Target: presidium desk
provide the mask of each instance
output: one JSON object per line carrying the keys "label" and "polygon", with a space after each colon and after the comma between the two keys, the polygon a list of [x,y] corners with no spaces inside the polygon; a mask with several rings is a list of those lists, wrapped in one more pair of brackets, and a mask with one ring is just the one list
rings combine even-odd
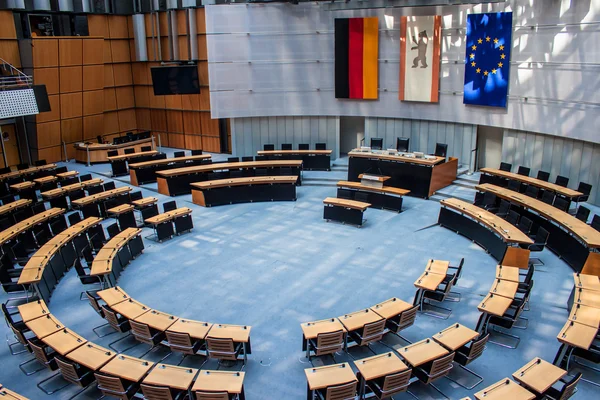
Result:
{"label": "presidium desk", "polygon": [[73,144],[76,150],[76,161],[82,163],[90,164],[99,163],[105,163],[109,162],[108,155],[108,151],[117,151],[120,156],[124,154],[125,149],[133,148],[135,153],[138,153],[142,151],[142,147],[149,146],[154,150],[154,146],[152,142],[152,138],[148,137],[148,138],[141,139],[120,144],[96,143],[82,142]]}
{"label": "presidium desk", "polygon": [[359,175],[366,173],[390,176],[385,185],[409,190],[411,195],[423,198],[428,198],[438,190],[450,185],[456,179],[458,164],[458,158],[449,157],[447,162],[444,157],[430,156],[423,158],[416,158],[413,154],[403,153],[396,155],[389,155],[387,151],[373,152],[363,152],[354,150],[349,153],[348,181],[360,182]]}
{"label": "presidium desk", "polygon": [[320,170],[331,171],[331,156],[332,150],[272,150],[268,151],[264,151],[259,151],[256,153],[260,156],[265,156],[269,160],[273,160],[298,159],[303,161],[303,170]]}

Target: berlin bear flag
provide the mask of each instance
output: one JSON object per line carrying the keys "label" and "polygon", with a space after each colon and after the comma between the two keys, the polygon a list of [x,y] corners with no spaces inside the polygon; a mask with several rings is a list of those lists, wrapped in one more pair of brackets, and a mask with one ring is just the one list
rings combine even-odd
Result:
{"label": "berlin bear flag", "polygon": [[403,16],[400,23],[400,72],[399,99],[404,101],[439,102],[439,82],[441,35],[441,16]]}
{"label": "berlin bear flag", "polygon": [[512,12],[500,12],[496,13],[472,14],[467,15],[467,27],[464,91],[464,104],[503,107],[507,106],[510,65],[510,55],[512,40]]}

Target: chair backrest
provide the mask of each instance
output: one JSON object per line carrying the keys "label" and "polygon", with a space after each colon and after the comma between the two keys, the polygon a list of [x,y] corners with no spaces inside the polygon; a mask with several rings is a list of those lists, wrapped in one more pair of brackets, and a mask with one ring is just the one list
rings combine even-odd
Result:
{"label": "chair backrest", "polygon": [[345,384],[335,386],[331,386],[327,388],[326,393],[325,400],[351,400],[355,399],[356,394],[357,382],[353,381]]}
{"label": "chair backrest", "polygon": [[513,210],[509,210],[508,216],[506,217],[506,221],[516,226],[518,224],[520,216],[517,212]]}
{"label": "chair backrest", "polygon": [[104,191],[104,187],[101,185],[97,185],[93,186],[88,186],[86,189],[89,195],[97,194]]}
{"label": "chair backrest", "polygon": [[576,387],[582,376],[582,372],[580,372],[573,376],[573,377],[570,381],[566,382],[560,392],[560,395],[557,400],[564,400],[568,399],[572,397],[576,391]]}
{"label": "chair backrest", "polygon": [[22,163],[17,165],[17,170],[21,170],[28,169],[29,167],[28,163]]}
{"label": "chair backrest", "polygon": [[128,148],[124,150],[124,154],[131,154],[135,153],[135,149],[133,148]]}
{"label": "chair backrest", "polygon": [[499,169],[503,171],[510,172],[512,168],[512,164],[508,163],[502,162],[500,163],[500,167]]}
{"label": "chair backrest", "polygon": [[309,144],[299,144],[298,147],[299,150],[309,150]]}
{"label": "chair backrest", "polygon": [[412,370],[408,368],[408,370],[385,376],[382,387],[382,395],[386,397],[391,396],[395,394],[403,392],[407,390],[410,383],[410,379],[412,374]]}
{"label": "chair backrest", "polygon": [[5,320],[10,324],[14,324],[14,321],[11,314],[8,309],[5,302],[1,304],[3,315],[4,313]]}
{"label": "chair backrest", "polygon": [[533,223],[529,218],[525,216],[521,216],[518,226],[520,230],[526,233],[529,233],[531,230]]}
{"label": "chair backrest", "polygon": [[116,188],[115,182],[113,181],[102,184],[105,192],[106,191],[112,190]]}
{"label": "chair backrest", "polygon": [[589,196],[591,192],[592,187],[593,186],[589,184],[584,182],[580,182],[578,186],[578,190],[576,191],[582,192],[585,196]]}
{"label": "chair backrest", "polygon": [[111,150],[107,152],[107,156],[110,157],[118,156],[118,151],[116,150]]}
{"label": "chair backrest", "polygon": [[64,166],[56,168],[53,172],[55,174],[64,173],[68,171],[68,168],[65,166]]}
{"label": "chair backrest", "polygon": [[525,195],[526,195],[533,198],[537,198],[539,192],[539,188],[535,186],[531,185],[528,185],[526,191],[525,190]]}
{"label": "chair backrest", "polygon": [[447,155],[447,151],[448,145],[443,143],[436,143],[436,145],[434,155],[440,157],[446,157]]}
{"label": "chair backrest", "polygon": [[166,336],[169,347],[173,350],[187,354],[194,354],[193,344],[190,335],[187,333],[182,333],[176,332],[166,331]]}
{"label": "chair backrest", "polygon": [[101,307],[97,298],[90,291],[86,291],[86,296],[92,308],[99,314],[103,316],[103,311]]}
{"label": "chair backrest", "polygon": [[201,155],[203,154],[203,150],[199,149],[195,150],[191,150],[191,155],[193,156],[197,155]]}
{"label": "chair backrest", "polygon": [[600,231],[600,215],[598,214],[596,214],[592,219],[591,224],[592,228],[597,229],[595,230]]}
{"label": "chair backrest", "polygon": [[371,138],[370,141],[370,146],[372,150],[381,150],[383,147],[383,138]]}
{"label": "chair backrest", "polygon": [[539,170],[537,174],[537,178],[538,180],[542,180],[547,182],[549,181],[550,173],[549,173],[545,171]]}
{"label": "chair backrest", "polygon": [[185,151],[176,151],[175,153],[174,151],[173,157],[176,158],[181,157],[185,157]]}
{"label": "chair backrest", "polygon": [[239,158],[237,157],[228,157],[227,160],[227,162],[239,162]]}
{"label": "chair backrest", "polygon": [[215,338],[207,337],[206,341],[208,353],[210,358],[214,358],[232,360],[238,359],[235,353],[234,341],[230,338]]}
{"label": "chair backrest", "polygon": [[365,345],[371,342],[380,340],[383,337],[386,319],[381,319],[381,320],[370,323],[364,325],[362,335],[362,339],[360,345]]}
{"label": "chair backrest", "polygon": [[75,269],[77,274],[79,278],[86,277],[88,276],[83,268],[79,257],[75,259],[74,264]]}
{"label": "chair backrest", "polygon": [[11,329],[15,337],[18,341],[20,343],[26,347],[28,347],[29,344],[27,338],[25,337],[23,332],[15,327],[13,323],[9,323]]}
{"label": "chair backrest", "polygon": [[519,166],[518,169],[517,174],[525,176],[529,176],[530,172],[530,168],[522,166]]}
{"label": "chair backrest", "polygon": [[324,150],[328,149],[326,147],[326,143],[316,143],[315,145],[315,149],[318,150]]}
{"label": "chair backrest", "polygon": [[107,231],[109,235],[110,238],[112,238],[119,234],[121,232],[117,223],[113,223],[107,227]]}
{"label": "chair backrest", "polygon": [[472,342],[470,348],[469,346],[469,351],[466,355],[466,360],[465,365],[473,361],[482,355],[490,336],[490,333],[489,333],[479,338]]}
{"label": "chair backrest", "polygon": [[143,195],[141,191],[138,191],[130,193],[130,201],[132,201],[141,200],[143,197]]}
{"label": "chair backrest", "polygon": [[292,150],[292,144],[288,143],[285,143],[281,145],[281,150]]}
{"label": "chair backrest", "polygon": [[486,206],[493,205],[496,203],[497,197],[493,192],[485,192],[483,198],[483,204],[481,205]]}
{"label": "chair backrest", "polygon": [[37,160],[34,165],[37,166],[42,166],[47,164],[47,161],[44,159],[40,159],[42,160]]}
{"label": "chair backrest", "polygon": [[168,212],[177,209],[177,206],[176,201],[168,201],[170,202],[166,202],[163,204],[163,208],[164,212]]}
{"label": "chair backrest", "polygon": [[577,210],[576,214],[576,218],[582,221],[587,223],[588,217],[589,219],[590,210],[584,206],[580,205]]}
{"label": "chair backrest", "polygon": [[174,400],[171,393],[171,389],[169,387],[157,386],[150,385],[142,383],[140,386],[145,399],[150,400]]}
{"label": "chair backrest", "polygon": [[560,186],[566,187],[568,186],[569,178],[562,176],[558,175],[556,178],[555,183],[556,184]]}
{"label": "chair backrest", "polygon": [[549,232],[544,228],[540,226],[537,231],[536,234],[535,239],[535,243],[539,244],[543,244],[546,245],[548,240],[549,234]]}
{"label": "chair backrest", "polygon": [[545,203],[551,205],[553,204],[555,196],[553,192],[547,190],[543,192],[541,200]]}
{"label": "chair backrest", "polygon": [[411,308],[402,312],[400,316],[399,322],[398,325],[398,331],[405,329],[413,325],[416,319],[419,307],[420,306],[416,305]]}
{"label": "chair backrest", "polygon": [[41,364],[45,366],[49,366],[50,362],[54,359],[49,358],[47,352],[46,354],[45,348],[39,345],[32,340],[29,340],[29,346],[34,356]]}
{"label": "chair backrest", "polygon": [[520,192],[521,184],[519,181],[513,180],[509,180],[507,188],[510,190],[517,192]]}
{"label": "chair backrest", "polygon": [[141,149],[142,152],[147,152],[152,150],[152,147],[150,146],[142,146]]}
{"label": "chair backrest", "polygon": [[454,352],[449,354],[435,360],[432,363],[428,378],[428,383],[432,382],[442,377],[447,375],[452,368],[452,364],[455,354]]}
{"label": "chair backrest", "polygon": [[252,156],[242,156],[241,159],[242,162],[245,162],[254,161],[254,157]]}
{"label": "chair backrest", "polygon": [[101,308],[105,318],[109,325],[118,332],[122,333],[127,331],[130,329],[124,329],[122,325],[120,324],[117,316],[115,312],[111,309],[104,305]]}
{"label": "chair backrest", "polygon": [[396,147],[397,151],[402,152],[408,152],[409,150],[409,145],[410,139],[405,137],[398,137],[397,140]]}
{"label": "chair backrest", "polygon": [[507,215],[510,209],[511,203],[506,200],[502,199],[500,201],[500,205],[497,214],[503,215]]}
{"label": "chair backrest", "polygon": [[62,359],[57,356],[55,359],[59,369],[64,379],[73,384],[83,387],[80,377],[76,368],[73,363]]}
{"label": "chair backrest", "polygon": [[139,341],[146,343],[153,344],[151,338],[152,340],[152,334],[150,328],[147,324],[138,322],[134,320],[130,320],[129,322],[131,326],[131,330],[135,338]]}
{"label": "chair backrest", "polygon": [[337,331],[325,333],[321,333],[317,335],[317,344],[316,355],[330,354],[338,351],[342,350],[344,343],[344,334],[342,330]]}
{"label": "chair backrest", "polygon": [[92,175],[90,174],[85,174],[80,176],[80,182],[83,182],[88,181],[92,179]]}
{"label": "chair backrest", "polygon": [[125,398],[121,396],[126,392],[126,390],[120,378],[106,375],[98,373],[94,373],[98,385],[98,389],[102,392],[109,395],[117,395],[114,397]]}
{"label": "chair backrest", "polygon": [[266,144],[263,146],[263,150],[266,151],[271,151],[275,150],[275,145],[273,144]]}
{"label": "chair backrest", "polygon": [[195,392],[196,396],[196,400],[229,400],[229,396],[228,392],[213,392],[197,391]]}
{"label": "chair backrest", "polygon": [[559,197],[557,196],[554,201],[554,207],[555,207],[562,211],[567,212],[569,207],[569,201],[561,197]]}

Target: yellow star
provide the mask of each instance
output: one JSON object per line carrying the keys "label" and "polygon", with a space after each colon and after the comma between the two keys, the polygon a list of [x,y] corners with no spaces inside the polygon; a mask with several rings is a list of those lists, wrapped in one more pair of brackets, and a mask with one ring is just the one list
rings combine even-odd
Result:
{"label": "yellow star", "polygon": [[491,38],[490,37],[486,37],[486,42],[490,42]]}
{"label": "yellow star", "polygon": [[479,69],[478,67],[476,70],[476,73],[480,73],[481,71],[480,67]]}
{"label": "yellow star", "polygon": [[497,70],[496,69],[492,69],[492,73],[495,74],[496,74]]}
{"label": "yellow star", "polygon": [[505,54],[502,54],[500,55],[501,59],[505,59]]}
{"label": "yellow star", "polygon": [[498,65],[498,67],[502,68],[503,67],[503,63],[501,62],[499,62]]}
{"label": "yellow star", "polygon": [[495,45],[496,44],[497,44],[499,40],[496,38],[494,40]]}
{"label": "yellow star", "polygon": [[504,49],[504,45],[500,45],[499,48],[499,50],[503,51]]}
{"label": "yellow star", "polygon": [[477,42],[479,43],[477,44],[482,44],[483,41],[480,37]]}
{"label": "yellow star", "polygon": [[484,71],[484,75],[487,76],[488,75],[488,71]]}
{"label": "yellow star", "polygon": [[476,44],[475,46],[474,44],[472,47],[472,50],[476,50],[477,48]]}
{"label": "yellow star", "polygon": [[471,62],[471,66],[474,67],[476,66],[476,62]]}
{"label": "yellow star", "polygon": [[470,58],[473,59],[475,58],[475,54],[470,54]]}

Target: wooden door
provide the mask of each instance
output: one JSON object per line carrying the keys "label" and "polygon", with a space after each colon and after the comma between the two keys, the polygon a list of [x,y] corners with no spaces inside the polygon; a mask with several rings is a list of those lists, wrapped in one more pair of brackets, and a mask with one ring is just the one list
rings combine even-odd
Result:
{"label": "wooden door", "polygon": [[[19,154],[18,145],[16,137],[16,130],[14,124],[10,124],[6,125],[0,125],[1,136],[1,140],[3,140],[4,146],[4,151],[6,151],[6,159],[8,163],[8,166],[14,166],[20,163],[20,159]],[[4,166],[4,157],[0,156],[0,165]],[[0,153],[2,152],[2,148],[0,146]]]}

